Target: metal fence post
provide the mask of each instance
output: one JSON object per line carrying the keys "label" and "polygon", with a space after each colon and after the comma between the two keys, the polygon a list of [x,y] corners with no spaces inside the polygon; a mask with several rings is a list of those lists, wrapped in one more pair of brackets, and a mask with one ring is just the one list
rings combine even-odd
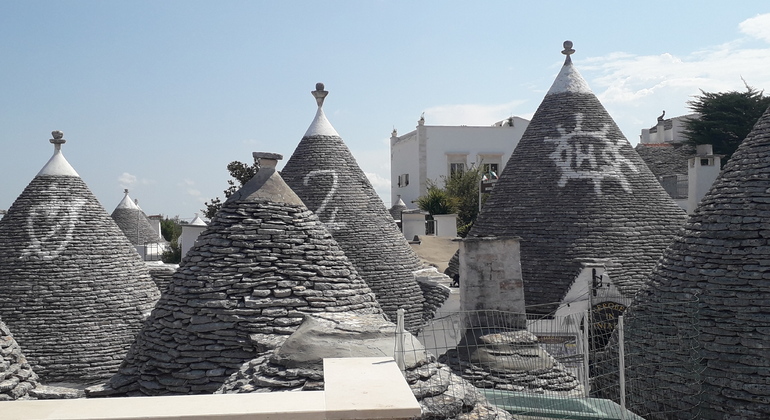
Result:
{"label": "metal fence post", "polygon": [[396,333],[395,350],[394,354],[397,365],[404,375],[405,373],[404,341],[405,330],[404,325],[404,319],[405,311],[402,307],[397,310],[397,324]]}
{"label": "metal fence post", "polygon": [[624,339],[624,315],[619,315],[617,327],[618,329],[618,339],[619,343],[618,350],[619,363],[618,361],[619,377],[620,404],[623,411],[623,418],[625,418],[626,405],[625,374],[625,362]]}
{"label": "metal fence post", "polygon": [[588,310],[584,311],[583,334],[583,363],[585,383],[584,382],[585,397],[590,397],[590,362],[589,351],[590,347],[589,342],[590,319],[590,315]]}

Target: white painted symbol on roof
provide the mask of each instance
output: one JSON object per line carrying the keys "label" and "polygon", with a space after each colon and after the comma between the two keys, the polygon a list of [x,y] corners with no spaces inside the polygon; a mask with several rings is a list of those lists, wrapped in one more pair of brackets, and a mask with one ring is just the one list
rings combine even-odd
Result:
{"label": "white painted symbol on roof", "polygon": [[331,186],[320,205],[315,211],[320,220],[325,224],[328,229],[333,230],[339,229],[345,226],[346,222],[336,222],[336,218],[339,208],[335,206],[329,213],[329,217],[325,220],[324,214],[338,187],[338,176],[335,170],[327,169],[322,170],[315,170],[310,172],[304,177],[303,182],[304,186],[308,186],[311,179],[320,175],[331,175],[332,180]]}
{"label": "white painted symbol on roof", "polygon": [[621,139],[612,139],[607,136],[609,125],[605,123],[600,131],[582,131],[583,114],[578,112],[575,116],[576,124],[574,130],[568,134],[562,125],[556,126],[560,136],[556,138],[545,137],[544,141],[556,143],[557,147],[549,156],[561,171],[561,176],[558,182],[558,187],[564,187],[569,179],[588,179],[592,181],[595,193],[601,196],[602,192],[601,184],[604,179],[612,179],[618,181],[626,193],[632,193],[629,182],[622,171],[623,164],[634,173],[638,172],[636,165],[620,153],[620,149],[623,143]]}
{"label": "white painted symbol on roof", "polygon": [[[21,258],[25,259],[34,256],[44,260],[53,260],[62,252],[73,239],[73,232],[81,210],[86,205],[86,199],[59,200],[36,205],[32,207],[26,221],[26,230],[31,242],[21,253]],[[46,226],[48,231],[40,231],[41,226]]]}

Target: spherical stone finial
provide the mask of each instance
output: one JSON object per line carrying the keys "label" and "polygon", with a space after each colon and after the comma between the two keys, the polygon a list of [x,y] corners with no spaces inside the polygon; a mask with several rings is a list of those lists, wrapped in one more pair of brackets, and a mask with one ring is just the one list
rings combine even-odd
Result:
{"label": "spherical stone finial", "polygon": [[564,54],[568,56],[576,52],[575,51],[572,47],[573,47],[573,42],[568,40],[565,40],[563,44],[564,49],[561,54]]}
{"label": "spherical stone finial", "polygon": [[325,98],[328,94],[328,91],[324,90],[325,87],[323,83],[319,82],[317,83],[316,84],[316,90],[311,92],[311,93],[316,99],[318,107],[322,107]]}
{"label": "spherical stone finial", "polygon": [[66,143],[66,141],[63,137],[63,132],[58,130],[54,130],[56,131],[52,131],[52,134],[53,138],[49,140],[49,142],[55,145],[55,150],[60,150],[62,144]]}

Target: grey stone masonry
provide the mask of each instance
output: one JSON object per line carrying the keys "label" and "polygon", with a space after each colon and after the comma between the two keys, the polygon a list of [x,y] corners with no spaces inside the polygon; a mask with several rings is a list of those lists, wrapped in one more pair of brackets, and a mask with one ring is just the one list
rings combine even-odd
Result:
{"label": "grey stone masonry", "polygon": [[[651,390],[630,402],[653,412],[680,412],[679,418],[723,419],[770,418],[770,297],[770,152],[770,108],[760,119],[729,161],[685,226],[683,232],[664,253],[661,263],[650,276],[650,288],[638,296],[627,317],[626,354],[635,354],[627,362],[627,378]],[[697,369],[684,372],[683,368],[693,365],[695,360]],[[691,342],[686,348],[678,346],[684,339]]]}
{"label": "grey stone masonry", "polygon": [[[237,393],[324,390],[323,357],[373,357],[394,356],[395,325],[381,317],[343,313],[310,315],[303,325],[281,346],[245,363],[216,393]],[[513,420],[513,416],[489,403],[480,391],[469,382],[456,375],[445,365],[436,362],[434,356],[425,351],[417,339],[407,333],[405,343],[405,377],[422,410],[420,419],[429,420],[440,419],[455,420]]]}
{"label": "grey stone masonry", "polygon": [[140,209],[120,208],[116,208],[111,215],[122,231],[133,245],[140,245],[166,242],[160,238],[156,232],[152,227],[145,213]]}
{"label": "grey stone masonry", "polygon": [[625,138],[613,120],[579,74],[568,57],[552,88],[542,101],[469,234],[473,236],[517,236],[521,238],[521,261],[527,312],[547,314],[555,310],[567,292],[583,259],[608,259],[613,263],[606,272],[624,296],[631,297],[644,285],[647,276],[686,218],[684,211],[675,204]]}
{"label": "grey stone masonry", "polygon": [[659,180],[668,175],[688,175],[688,162],[689,158],[695,155],[696,151],[694,146],[687,144],[659,145],[645,145],[640,143],[634,148],[647,165],[652,172]]}
{"label": "grey stone masonry", "polygon": [[309,313],[342,311],[382,314],[374,295],[324,226],[283,181],[273,166],[267,166],[263,159],[258,173],[226,202],[182,261],[117,374],[107,384],[87,389],[88,396],[191,394],[213,393],[245,362],[289,336]]}
{"label": "grey stone masonry", "polygon": [[565,367],[539,346],[537,337],[525,330],[513,331],[476,330],[467,330],[457,348],[451,349],[439,357],[439,361],[448,365],[453,371],[479,388],[521,392],[527,393],[556,395],[564,397],[580,397],[584,395],[584,389],[575,376],[568,372]]}
{"label": "grey stone masonry", "polygon": [[147,267],[151,277],[160,291],[164,292],[173,277],[174,273],[179,266],[176,264],[168,264],[156,262],[146,262]]}
{"label": "grey stone masonry", "polygon": [[410,331],[417,330],[423,318],[423,295],[413,276],[413,272],[422,268],[419,258],[411,248],[341,137],[332,129],[319,104],[318,113],[313,123],[280,173],[287,183],[328,228],[363,278],[372,289],[385,313],[394,321],[399,308],[405,309],[405,324]]}
{"label": "grey stone masonry", "polygon": [[37,175],[13,204],[0,225],[0,316],[10,328],[42,382],[64,381],[78,383],[87,383],[108,378],[114,373],[160,294],[141,258],[80,177],[59,175]]}
{"label": "grey stone masonry", "polygon": [[0,401],[5,401],[21,399],[28,397],[28,392],[38,385],[37,376],[23,354],[18,344],[14,339],[5,323],[0,318]]}

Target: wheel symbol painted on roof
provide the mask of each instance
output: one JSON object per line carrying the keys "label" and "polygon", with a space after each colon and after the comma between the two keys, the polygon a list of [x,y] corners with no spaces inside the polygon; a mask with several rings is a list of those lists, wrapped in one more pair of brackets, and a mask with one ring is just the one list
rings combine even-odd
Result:
{"label": "wheel symbol painted on roof", "polygon": [[303,185],[308,186],[311,179],[318,176],[331,176],[331,185],[320,205],[315,211],[320,220],[325,224],[328,229],[333,230],[346,226],[346,222],[336,222],[336,219],[339,208],[335,207],[330,210],[328,219],[325,220],[324,213],[338,188],[338,175],[335,170],[327,169],[322,170],[317,170],[309,172],[303,179]]}
{"label": "wheel symbol painted on roof", "polygon": [[613,179],[619,182],[624,191],[632,193],[629,183],[621,169],[623,165],[633,172],[638,172],[636,165],[620,153],[620,149],[623,144],[621,140],[608,138],[609,125],[605,123],[600,131],[582,131],[583,113],[576,113],[575,118],[576,122],[574,130],[568,133],[561,124],[556,127],[561,136],[554,138],[545,137],[544,141],[556,143],[557,147],[549,156],[562,173],[558,183],[558,187],[564,187],[569,179],[587,179],[592,181],[596,195],[602,195],[602,181],[606,179]]}

